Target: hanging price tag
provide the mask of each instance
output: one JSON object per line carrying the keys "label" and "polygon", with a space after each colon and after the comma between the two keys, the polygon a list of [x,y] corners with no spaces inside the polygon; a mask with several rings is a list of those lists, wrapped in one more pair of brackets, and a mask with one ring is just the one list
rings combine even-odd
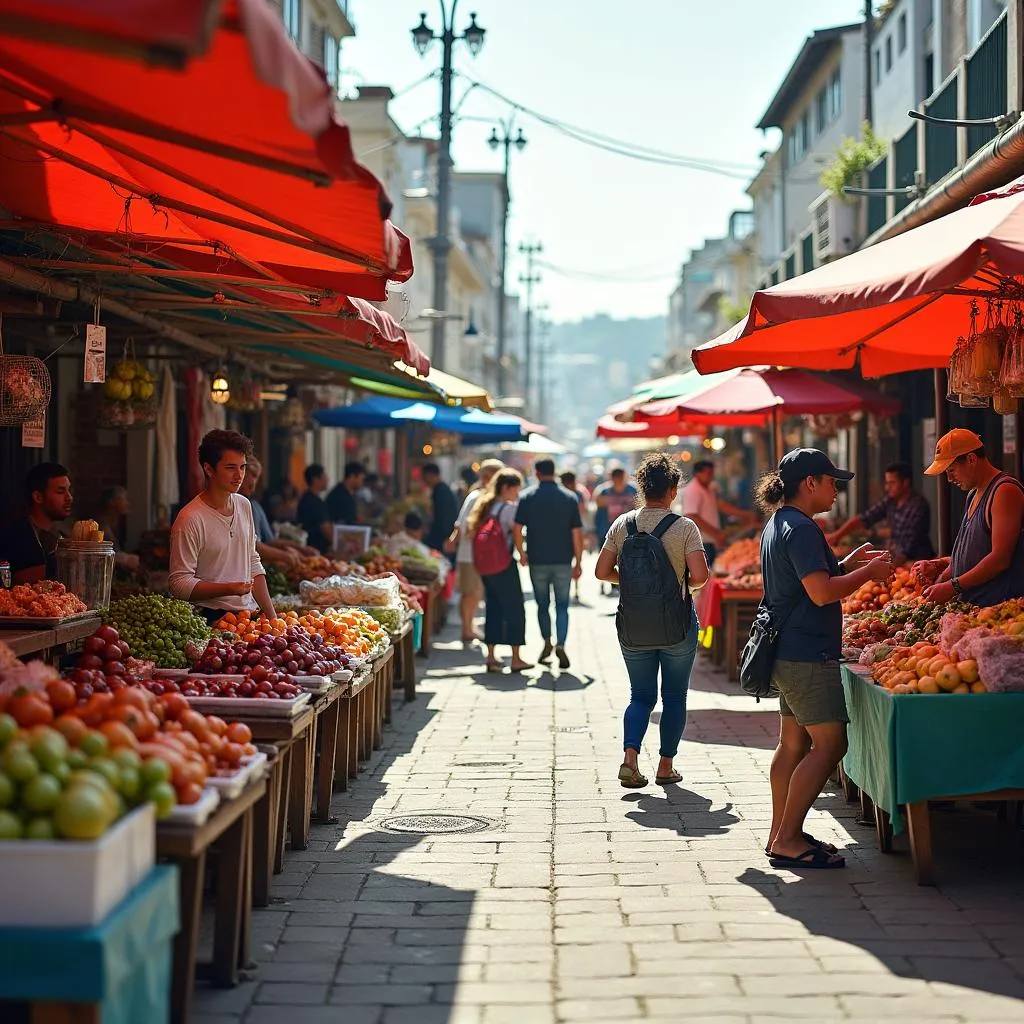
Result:
{"label": "hanging price tag", "polygon": [[84,371],[84,382],[89,383],[104,383],[106,379],[106,326],[91,324],[86,327]]}
{"label": "hanging price tag", "polygon": [[22,427],[22,447],[29,448],[44,448],[46,435],[46,420],[44,411],[38,418],[23,422]]}

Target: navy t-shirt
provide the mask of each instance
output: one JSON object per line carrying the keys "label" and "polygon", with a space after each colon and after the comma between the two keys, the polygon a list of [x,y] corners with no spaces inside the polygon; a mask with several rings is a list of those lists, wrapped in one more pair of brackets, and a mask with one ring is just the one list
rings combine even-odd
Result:
{"label": "navy t-shirt", "polygon": [[806,593],[801,581],[809,574],[825,571],[832,577],[840,574],[839,564],[816,521],[794,507],[784,506],[771,517],[765,526],[761,540],[761,563],[766,603],[771,608],[774,623],[784,622],[776,652],[779,659],[801,662],[840,659],[843,617],[841,603],[837,601],[822,607],[815,604]]}
{"label": "navy t-shirt", "polygon": [[574,558],[573,530],[582,527],[578,497],[554,481],[546,479],[522,492],[515,521],[525,528],[527,557],[532,565],[570,565]]}
{"label": "navy t-shirt", "polygon": [[321,528],[323,524],[331,521],[329,516],[326,502],[316,494],[307,490],[300,499],[297,511],[297,519],[299,524],[308,534],[308,544],[324,555],[329,549],[330,545]]}

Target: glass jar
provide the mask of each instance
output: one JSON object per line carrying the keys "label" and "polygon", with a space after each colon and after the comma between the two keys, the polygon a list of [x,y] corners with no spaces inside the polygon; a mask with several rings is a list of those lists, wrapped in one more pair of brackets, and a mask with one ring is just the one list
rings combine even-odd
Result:
{"label": "glass jar", "polygon": [[71,592],[77,596],[92,610],[102,610],[109,606],[115,559],[114,545],[110,541],[90,542],[60,538],[55,553],[58,580]]}

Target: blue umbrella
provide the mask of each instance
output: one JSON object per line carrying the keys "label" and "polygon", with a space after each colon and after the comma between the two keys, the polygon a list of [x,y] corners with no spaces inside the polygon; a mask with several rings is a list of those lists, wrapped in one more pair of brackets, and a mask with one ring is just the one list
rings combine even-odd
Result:
{"label": "blue umbrella", "polygon": [[444,406],[423,402],[377,396],[349,406],[317,411],[313,417],[320,425],[356,429],[382,429],[421,424],[437,430],[460,434],[465,441],[518,441],[526,438],[521,421],[512,417],[489,413],[473,408]]}

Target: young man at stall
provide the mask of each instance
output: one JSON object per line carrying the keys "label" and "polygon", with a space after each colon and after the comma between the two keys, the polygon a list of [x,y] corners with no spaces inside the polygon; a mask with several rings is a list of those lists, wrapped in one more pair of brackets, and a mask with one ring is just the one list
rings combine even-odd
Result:
{"label": "young man at stall", "polygon": [[256,534],[250,502],[238,492],[244,479],[247,459],[252,456],[252,441],[235,431],[213,430],[202,439],[198,454],[205,477],[205,489],[178,513],[171,530],[170,570],[168,584],[172,596],[192,602],[208,621],[213,622],[227,611],[259,610],[269,618],[276,618],[276,613],[268,590],[265,571],[256,549]]}
{"label": "young man at stall", "polygon": [[327,504],[321,495],[328,490],[328,481],[326,471],[322,465],[314,463],[306,467],[304,474],[307,489],[299,501],[297,511],[297,519],[300,526],[306,531],[308,544],[322,554],[326,554],[333,544],[334,526],[331,520]]}
{"label": "young man at stall", "polygon": [[0,555],[10,562],[13,584],[27,584],[56,578],[55,553],[58,539],[57,524],[70,517],[73,499],[72,488],[68,470],[58,462],[44,462],[31,468],[25,478],[25,494],[28,505],[28,515],[10,525],[0,540]]}
{"label": "young man at stall", "polygon": [[362,490],[366,476],[366,469],[362,463],[354,461],[346,464],[343,479],[329,493],[326,500],[328,513],[332,522],[344,525],[357,525],[359,521],[357,501],[357,494]]}
{"label": "young man at stall", "polygon": [[995,605],[1007,600],[1024,596],[1024,489],[1021,482],[1001,471],[988,460],[981,437],[970,430],[958,428],[947,433],[937,442],[934,461],[924,472],[930,476],[945,473],[950,483],[968,493],[964,516],[954,544],[950,565],[924,595],[927,600],[939,602],[960,598],[980,607]]}
{"label": "young man at stall", "polygon": [[873,526],[884,519],[890,527],[890,537],[886,547],[892,555],[895,565],[933,558],[935,553],[930,537],[931,510],[927,500],[913,490],[911,466],[905,463],[894,463],[886,467],[884,474],[885,497],[862,513],[849,519],[837,530],[827,537],[829,544],[833,547],[846,536],[858,529]]}

